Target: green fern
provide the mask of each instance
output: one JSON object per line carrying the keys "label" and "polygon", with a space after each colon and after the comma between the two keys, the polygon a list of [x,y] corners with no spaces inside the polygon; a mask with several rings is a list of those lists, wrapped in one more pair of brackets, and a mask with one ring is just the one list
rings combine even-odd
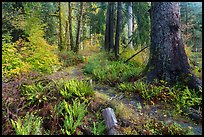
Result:
{"label": "green fern", "polygon": [[21,118],[17,118],[19,119],[16,121],[15,121],[11,119],[11,123],[15,130],[17,135],[41,135],[41,132],[40,127],[41,129],[40,125],[41,127],[42,118],[40,117],[35,116],[32,114],[27,113],[25,117]]}
{"label": "green fern", "polygon": [[66,113],[65,113],[63,130],[62,128],[61,130],[64,135],[65,133],[69,135],[74,133],[75,132],[77,127],[82,124],[82,120],[83,120],[87,112],[87,105],[84,103],[86,102],[80,103],[80,101],[76,99],[74,100],[73,101],[73,105],[69,104],[64,100],[63,99],[64,108]]}

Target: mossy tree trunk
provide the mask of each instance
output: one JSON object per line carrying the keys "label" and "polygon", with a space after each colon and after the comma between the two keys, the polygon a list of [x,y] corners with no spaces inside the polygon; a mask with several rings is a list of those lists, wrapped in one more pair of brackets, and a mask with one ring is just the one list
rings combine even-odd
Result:
{"label": "mossy tree trunk", "polygon": [[71,49],[73,52],[74,48],[74,45],[72,31],[72,15],[71,2],[68,2],[68,6],[69,12],[68,16],[69,24],[69,31],[70,43]]}
{"label": "mossy tree trunk", "polygon": [[178,2],[153,2],[151,6],[150,12],[151,22],[151,35],[150,56],[149,61],[145,71],[147,71],[146,75],[148,81],[154,81],[154,79],[165,80],[171,85],[173,85],[177,82],[181,82],[187,84],[191,88],[197,89],[203,82],[197,78],[191,71],[185,51],[183,42],[181,34],[181,29],[180,8]]}
{"label": "mossy tree trunk", "polygon": [[83,2],[80,2],[80,9],[78,19],[78,25],[76,37],[76,41],[75,50],[73,51],[78,52],[79,48],[80,39],[81,35],[82,27],[83,11]]}
{"label": "mossy tree trunk", "polygon": [[62,15],[61,2],[58,3],[59,5],[58,4],[59,8],[59,50],[61,51],[63,49],[62,40]]}

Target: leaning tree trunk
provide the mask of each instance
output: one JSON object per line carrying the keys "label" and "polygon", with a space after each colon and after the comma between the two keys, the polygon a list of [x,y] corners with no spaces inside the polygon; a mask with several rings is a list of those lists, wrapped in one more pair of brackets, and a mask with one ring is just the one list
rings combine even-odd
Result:
{"label": "leaning tree trunk", "polygon": [[171,85],[175,84],[179,81],[184,83],[191,88],[199,89],[197,88],[201,85],[202,81],[200,80],[191,72],[187,57],[185,52],[184,47],[183,41],[181,35],[181,29],[180,8],[178,2],[153,2],[151,8],[150,12],[151,22],[151,36],[150,55],[149,62],[146,68],[147,72],[146,76],[148,81],[154,81],[154,79],[165,80]]}

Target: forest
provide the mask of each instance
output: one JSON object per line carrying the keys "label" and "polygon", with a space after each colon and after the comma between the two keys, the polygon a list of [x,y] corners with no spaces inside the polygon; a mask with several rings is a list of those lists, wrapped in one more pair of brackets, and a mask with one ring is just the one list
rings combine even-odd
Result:
{"label": "forest", "polygon": [[2,135],[202,135],[202,2],[2,2]]}

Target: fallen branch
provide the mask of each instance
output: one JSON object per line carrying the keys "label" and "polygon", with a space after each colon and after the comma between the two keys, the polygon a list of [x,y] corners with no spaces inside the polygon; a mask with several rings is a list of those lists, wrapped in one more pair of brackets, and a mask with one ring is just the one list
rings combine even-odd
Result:
{"label": "fallen branch", "polygon": [[131,59],[141,52],[148,47],[150,46],[147,46],[145,47],[138,52],[133,55],[124,62],[125,63],[126,63]]}

